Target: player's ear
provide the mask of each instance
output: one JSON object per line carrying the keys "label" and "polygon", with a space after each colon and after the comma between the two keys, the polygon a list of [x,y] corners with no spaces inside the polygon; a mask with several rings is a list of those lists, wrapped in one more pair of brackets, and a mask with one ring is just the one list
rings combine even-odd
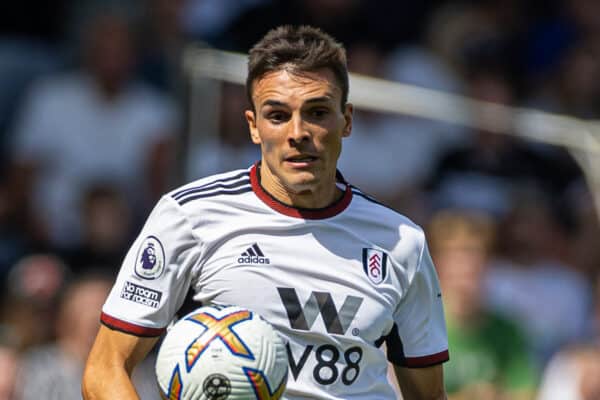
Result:
{"label": "player's ear", "polygon": [[252,110],[246,110],[245,113],[245,117],[248,124],[250,133],[251,139],[254,144],[259,144],[261,143],[260,136],[258,132],[256,121],[256,115],[254,111]]}
{"label": "player's ear", "polygon": [[342,137],[346,137],[350,136],[352,128],[353,114],[353,105],[350,103],[346,103],[344,107],[344,113],[343,111],[345,123],[342,133]]}

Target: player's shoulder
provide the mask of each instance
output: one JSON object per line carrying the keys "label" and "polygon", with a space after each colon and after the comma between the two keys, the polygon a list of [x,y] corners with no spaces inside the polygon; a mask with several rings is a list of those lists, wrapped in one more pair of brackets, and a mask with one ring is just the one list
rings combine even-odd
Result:
{"label": "player's shoulder", "polygon": [[365,193],[355,186],[350,185],[354,200],[355,210],[355,214],[366,220],[370,221],[375,224],[384,225],[391,229],[402,231],[406,233],[410,233],[422,241],[425,235],[422,227],[405,215],[400,212],[381,202],[374,197]]}
{"label": "player's shoulder", "polygon": [[353,196],[356,200],[357,210],[358,213],[366,218],[373,219],[388,223],[395,226],[401,226],[421,232],[424,231],[420,226],[405,215],[400,212],[381,202],[373,196],[365,193],[357,187],[351,185]]}
{"label": "player's shoulder", "polygon": [[167,193],[164,197],[174,201],[181,206],[184,206],[202,199],[208,199],[223,195],[237,195],[252,191],[250,180],[250,168],[246,169],[239,169],[204,177],[181,186]]}

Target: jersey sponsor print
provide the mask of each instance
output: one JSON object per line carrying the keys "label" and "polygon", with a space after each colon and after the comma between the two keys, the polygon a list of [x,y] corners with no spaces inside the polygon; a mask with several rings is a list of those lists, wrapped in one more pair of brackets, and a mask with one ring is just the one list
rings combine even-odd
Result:
{"label": "jersey sponsor print", "polygon": [[345,188],[342,198],[330,207],[317,210],[294,209],[274,200],[260,186],[259,168],[255,165],[248,170],[232,172],[201,179],[165,195],[153,210],[135,244],[126,257],[114,288],[103,309],[103,323],[140,335],[160,335],[183,302],[190,286],[194,291],[194,299],[202,304],[239,304],[260,314],[272,324],[286,342],[290,372],[284,398],[288,400],[312,399],[377,400],[395,400],[395,394],[387,379],[387,359],[401,366],[422,367],[441,363],[448,359],[446,330],[437,276],[427,249],[422,229],[403,216],[381,205],[340,179],[339,185]]}

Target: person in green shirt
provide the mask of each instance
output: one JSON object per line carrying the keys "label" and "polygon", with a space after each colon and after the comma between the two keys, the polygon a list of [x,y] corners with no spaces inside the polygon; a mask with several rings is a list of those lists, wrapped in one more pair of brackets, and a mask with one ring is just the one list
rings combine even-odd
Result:
{"label": "person in green shirt", "polygon": [[444,369],[444,380],[450,400],[513,400],[532,399],[535,393],[538,373],[530,355],[530,351],[520,327],[513,322],[485,308],[482,295],[484,274],[494,242],[495,226],[492,220],[483,215],[451,211],[441,211],[431,218],[428,232],[432,256],[437,267],[443,295],[447,321],[450,355],[450,360]]}

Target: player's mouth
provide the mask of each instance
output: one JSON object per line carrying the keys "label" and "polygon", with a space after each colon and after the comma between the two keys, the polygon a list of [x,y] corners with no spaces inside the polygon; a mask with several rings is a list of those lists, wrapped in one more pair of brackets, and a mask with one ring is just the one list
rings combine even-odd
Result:
{"label": "player's mouth", "polygon": [[294,168],[304,168],[309,167],[318,161],[318,157],[311,155],[303,154],[301,155],[297,155],[285,158],[285,162],[289,165]]}

